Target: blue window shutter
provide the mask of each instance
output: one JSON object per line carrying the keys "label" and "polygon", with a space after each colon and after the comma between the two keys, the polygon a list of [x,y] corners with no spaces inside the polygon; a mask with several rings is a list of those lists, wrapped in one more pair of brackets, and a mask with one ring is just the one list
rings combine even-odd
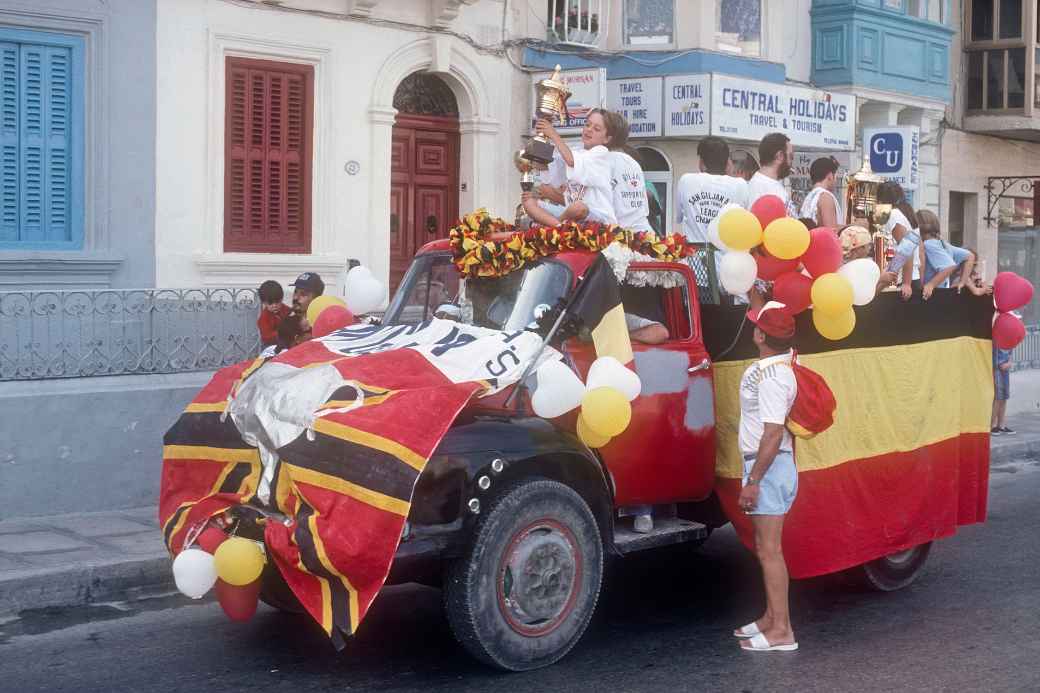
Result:
{"label": "blue window shutter", "polygon": [[0,44],[0,242],[13,242],[19,240],[19,131],[18,64],[19,47],[15,43],[4,42]]}
{"label": "blue window shutter", "polygon": [[43,199],[45,234],[47,241],[72,241],[70,222],[70,128],[71,106],[70,89],[71,51],[66,48],[50,47],[46,54],[45,74],[47,78],[45,121],[45,182]]}

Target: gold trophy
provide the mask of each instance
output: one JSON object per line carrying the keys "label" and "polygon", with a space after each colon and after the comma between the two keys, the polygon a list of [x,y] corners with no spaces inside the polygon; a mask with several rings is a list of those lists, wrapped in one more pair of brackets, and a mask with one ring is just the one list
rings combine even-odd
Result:
{"label": "gold trophy", "polygon": [[[557,64],[552,74],[548,79],[536,83],[536,103],[535,116],[539,119],[545,119],[551,122],[565,118],[567,113],[566,102],[571,93],[560,79],[561,66]],[[523,151],[522,159],[547,165],[553,160],[554,147],[548,139],[539,133],[531,139]]]}
{"label": "gold trophy", "polygon": [[874,259],[883,271],[887,265],[887,250],[894,245],[894,241],[883,233],[882,228],[885,224],[891,211],[891,205],[877,204],[877,191],[879,186],[885,179],[872,171],[868,157],[864,157],[862,168],[849,178],[846,197],[847,223],[864,226],[871,232],[874,242]]}

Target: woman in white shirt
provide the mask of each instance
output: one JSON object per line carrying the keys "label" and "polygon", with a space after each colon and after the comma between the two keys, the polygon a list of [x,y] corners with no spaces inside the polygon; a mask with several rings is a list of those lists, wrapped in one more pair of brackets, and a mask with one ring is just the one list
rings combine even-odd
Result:
{"label": "woman in white shirt", "polygon": [[877,198],[878,204],[887,204],[892,206],[888,220],[883,229],[883,233],[890,235],[897,244],[896,255],[890,263],[880,281],[880,288],[896,283],[900,284],[901,295],[904,300],[909,300],[915,289],[919,289],[921,284],[921,268],[924,251],[917,228],[918,224],[914,210],[906,200],[904,191],[898,183],[887,181],[878,186]]}
{"label": "woman in white shirt", "polygon": [[[581,138],[584,149],[572,151],[553,126],[550,121],[543,119],[536,122],[536,131],[552,141],[566,166],[566,183],[563,191],[565,207],[563,214],[558,218],[539,205],[537,194],[523,193],[522,200],[524,209],[532,220],[544,226],[555,226],[566,221],[585,221],[616,224],[611,176],[613,156],[608,147],[615,136],[619,136],[615,119],[605,117],[606,112],[601,109],[594,109],[588,117]],[[621,134],[627,139],[627,121]]]}

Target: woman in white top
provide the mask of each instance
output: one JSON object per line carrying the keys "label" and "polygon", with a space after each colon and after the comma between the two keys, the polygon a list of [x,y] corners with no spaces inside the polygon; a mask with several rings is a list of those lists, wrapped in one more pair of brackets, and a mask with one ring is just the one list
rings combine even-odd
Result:
{"label": "woman in white top", "polygon": [[[608,148],[616,131],[612,132],[602,110],[598,108],[590,113],[582,132],[582,143],[585,149],[572,151],[553,126],[550,121],[543,119],[536,122],[536,132],[545,136],[554,144],[566,166],[566,184],[564,188],[565,209],[559,219],[538,204],[538,196],[532,193],[523,193],[522,200],[524,209],[532,220],[544,226],[555,226],[566,221],[585,221],[616,224],[617,220],[614,209],[611,179],[612,154]],[[624,133],[627,138],[627,122]]]}
{"label": "woman in white top", "polygon": [[898,183],[887,181],[878,186],[877,198],[878,204],[887,204],[892,206],[888,220],[883,229],[883,233],[890,235],[897,244],[896,254],[879,281],[880,288],[896,283],[900,284],[901,295],[904,300],[909,300],[915,288],[920,289],[922,257],[925,251],[920,241],[917,218],[913,209],[906,200],[904,191]]}
{"label": "woman in white top", "polygon": [[828,227],[836,230],[839,225],[839,211],[838,201],[833,193],[838,169],[838,162],[832,157],[822,157],[813,161],[809,170],[810,178],[814,186],[804,199],[800,211],[800,218],[813,219],[816,228],[821,227]]}

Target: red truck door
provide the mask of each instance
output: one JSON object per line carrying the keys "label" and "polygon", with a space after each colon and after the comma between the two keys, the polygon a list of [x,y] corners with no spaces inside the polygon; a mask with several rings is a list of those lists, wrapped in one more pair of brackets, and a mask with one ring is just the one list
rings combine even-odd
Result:
{"label": "red truck door", "polygon": [[[710,494],[714,483],[715,455],[715,408],[711,362],[702,340],[695,279],[688,265],[669,263],[643,263],[630,266],[623,293],[626,312],[663,323],[669,330],[669,340],[654,346],[633,341],[634,361],[631,365],[641,378],[643,392],[632,404],[632,421],[627,430],[599,451],[614,481],[616,505],[657,504],[703,499]],[[584,380],[595,357],[593,344],[570,340],[567,349]]]}

